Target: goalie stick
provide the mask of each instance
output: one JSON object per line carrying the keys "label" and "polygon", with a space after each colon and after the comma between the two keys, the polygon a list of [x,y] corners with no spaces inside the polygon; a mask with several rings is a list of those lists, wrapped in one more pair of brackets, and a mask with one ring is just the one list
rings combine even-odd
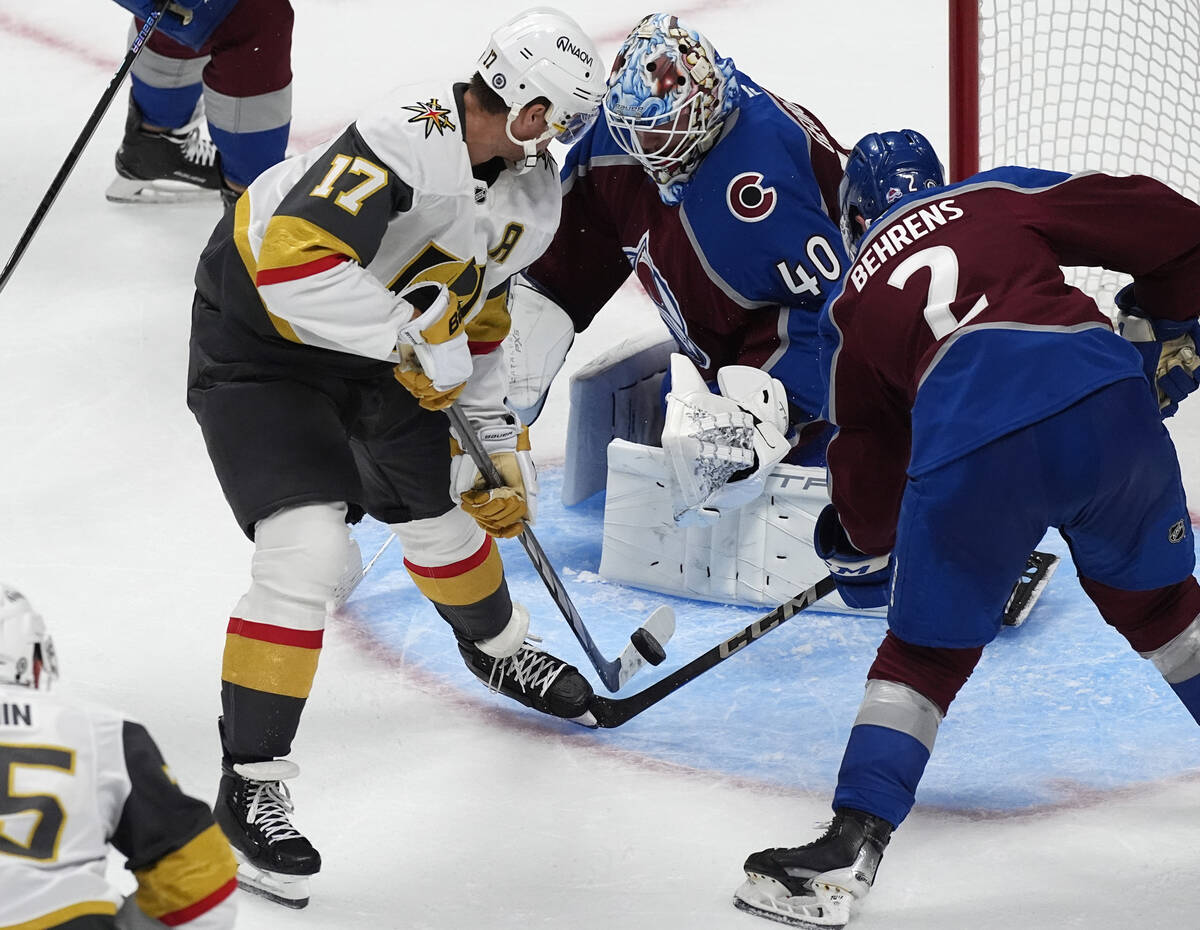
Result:
{"label": "goalie stick", "polygon": [[[617,692],[646,662],[657,665],[665,658],[663,647],[673,634],[675,626],[673,610],[661,605],[630,637],[631,642],[615,660],[608,660],[601,653],[531,528],[527,523],[518,537],[534,568],[580,644],[589,661],[609,692]],[[459,434],[464,447],[487,482],[493,487],[501,487],[504,483],[489,455],[482,446],[474,429],[461,409],[452,404],[445,412]]]}
{"label": "goalie stick", "polygon": [[4,290],[16,267],[74,168],[80,157],[110,105],[124,79],[171,4],[167,0],[160,0],[145,20],[142,28],[131,45],[121,65],[115,73],[41,201],[0,275],[0,293]]}
{"label": "goalie stick", "polygon": [[[599,728],[618,727],[725,660],[833,591],[835,583],[831,574],[729,638],[657,682],[625,698],[594,697],[590,709]],[[1027,617],[1058,564],[1059,558],[1052,554],[1035,551],[1029,556],[1026,570],[1016,584],[1005,607],[1003,625],[1017,626]]]}

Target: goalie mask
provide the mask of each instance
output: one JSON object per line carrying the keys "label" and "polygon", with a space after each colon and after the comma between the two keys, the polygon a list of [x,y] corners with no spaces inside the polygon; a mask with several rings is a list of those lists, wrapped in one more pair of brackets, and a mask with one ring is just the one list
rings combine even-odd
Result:
{"label": "goalie mask", "polygon": [[726,118],[738,102],[739,92],[733,60],[721,57],[706,38],[681,23],[674,15],[658,13],[645,17],[625,40],[615,60],[603,106],[613,140],[643,166],[658,186],[661,199],[668,204],[678,203],[702,156],[714,145]]}
{"label": "goalie mask", "polygon": [[[509,140],[523,148],[526,169],[537,162],[537,146],[551,138],[567,143],[578,137],[595,118],[604,89],[602,69],[598,53],[591,39],[574,20],[557,10],[546,7],[537,7],[525,11],[495,30],[478,63],[478,71],[488,85],[510,108],[505,128]],[[546,112],[547,130],[531,140],[517,140],[512,133],[512,124],[524,106],[544,97],[550,103]]]}
{"label": "goalie mask", "polygon": [[894,204],[906,197],[945,185],[943,169],[932,146],[924,136],[916,131],[906,129],[896,132],[872,133],[862,138],[851,152],[839,189],[840,224],[847,255],[853,260],[857,253],[859,243],[872,223]]}
{"label": "goalie mask", "polygon": [[47,690],[58,674],[57,659],[52,640],[40,615],[36,613],[22,594],[16,590],[0,585],[0,684],[17,685]]}

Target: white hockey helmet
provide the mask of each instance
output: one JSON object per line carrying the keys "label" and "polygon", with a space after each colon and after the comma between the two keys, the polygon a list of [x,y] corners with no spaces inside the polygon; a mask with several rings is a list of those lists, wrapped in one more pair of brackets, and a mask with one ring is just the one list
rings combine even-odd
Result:
{"label": "white hockey helmet", "polygon": [[56,652],[43,620],[19,591],[0,584],[0,684],[12,684],[48,690],[58,673]]}
{"label": "white hockey helmet", "polygon": [[[524,149],[526,167],[536,163],[538,145],[551,137],[567,143],[578,137],[594,119],[606,87],[603,69],[594,43],[577,23],[561,11],[547,7],[535,7],[521,13],[494,31],[486,48],[478,60],[478,70],[487,84],[510,108],[506,128],[507,138]],[[548,127],[537,139],[519,140],[512,135],[512,124],[522,108],[541,96],[550,102],[546,116]]]}

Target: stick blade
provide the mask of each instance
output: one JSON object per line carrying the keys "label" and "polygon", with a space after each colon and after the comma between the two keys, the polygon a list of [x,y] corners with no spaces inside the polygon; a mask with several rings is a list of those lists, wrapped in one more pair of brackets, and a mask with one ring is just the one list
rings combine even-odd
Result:
{"label": "stick blade", "polygon": [[[674,610],[668,606],[664,605],[657,608],[650,616],[631,636],[631,642],[620,655],[617,683],[615,690],[619,690],[639,671],[648,664],[648,658],[639,647],[639,639],[645,649],[647,638],[657,645],[665,658],[665,650],[661,649],[669,642],[675,631],[676,624]],[[653,653],[653,645],[649,649]],[[657,661],[649,664],[659,664]]]}

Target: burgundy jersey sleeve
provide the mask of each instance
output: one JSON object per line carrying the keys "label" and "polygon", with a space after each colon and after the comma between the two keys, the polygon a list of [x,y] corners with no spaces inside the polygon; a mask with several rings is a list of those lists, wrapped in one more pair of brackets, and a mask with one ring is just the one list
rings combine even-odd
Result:
{"label": "burgundy jersey sleeve", "polygon": [[841,390],[830,392],[837,405],[827,412],[839,427],[826,452],[832,502],[851,541],[861,552],[880,556],[893,548],[901,500],[905,487],[911,440],[908,401],[901,387],[890,383],[871,355],[876,333],[861,331],[874,325],[860,314],[848,313],[837,317],[841,332],[835,331],[831,315],[822,314],[821,333],[824,346],[836,346],[832,367]]}
{"label": "burgundy jersey sleeve", "polygon": [[580,170],[574,149],[565,166],[561,221],[553,240],[545,252],[528,270],[528,276],[568,313],[577,332],[585,329],[631,273],[630,263],[624,254],[616,226],[611,219],[603,192],[597,189],[597,183],[606,183],[607,177]]}
{"label": "burgundy jersey sleeve", "polygon": [[1014,209],[1021,211],[1026,222],[1044,236],[1065,266],[1101,266],[1133,275],[1138,305],[1151,317],[1179,320],[1194,319],[1200,311],[1200,206],[1157,180],[1144,176],[1118,177],[1093,173],[1080,175],[1031,197],[1017,198]]}

